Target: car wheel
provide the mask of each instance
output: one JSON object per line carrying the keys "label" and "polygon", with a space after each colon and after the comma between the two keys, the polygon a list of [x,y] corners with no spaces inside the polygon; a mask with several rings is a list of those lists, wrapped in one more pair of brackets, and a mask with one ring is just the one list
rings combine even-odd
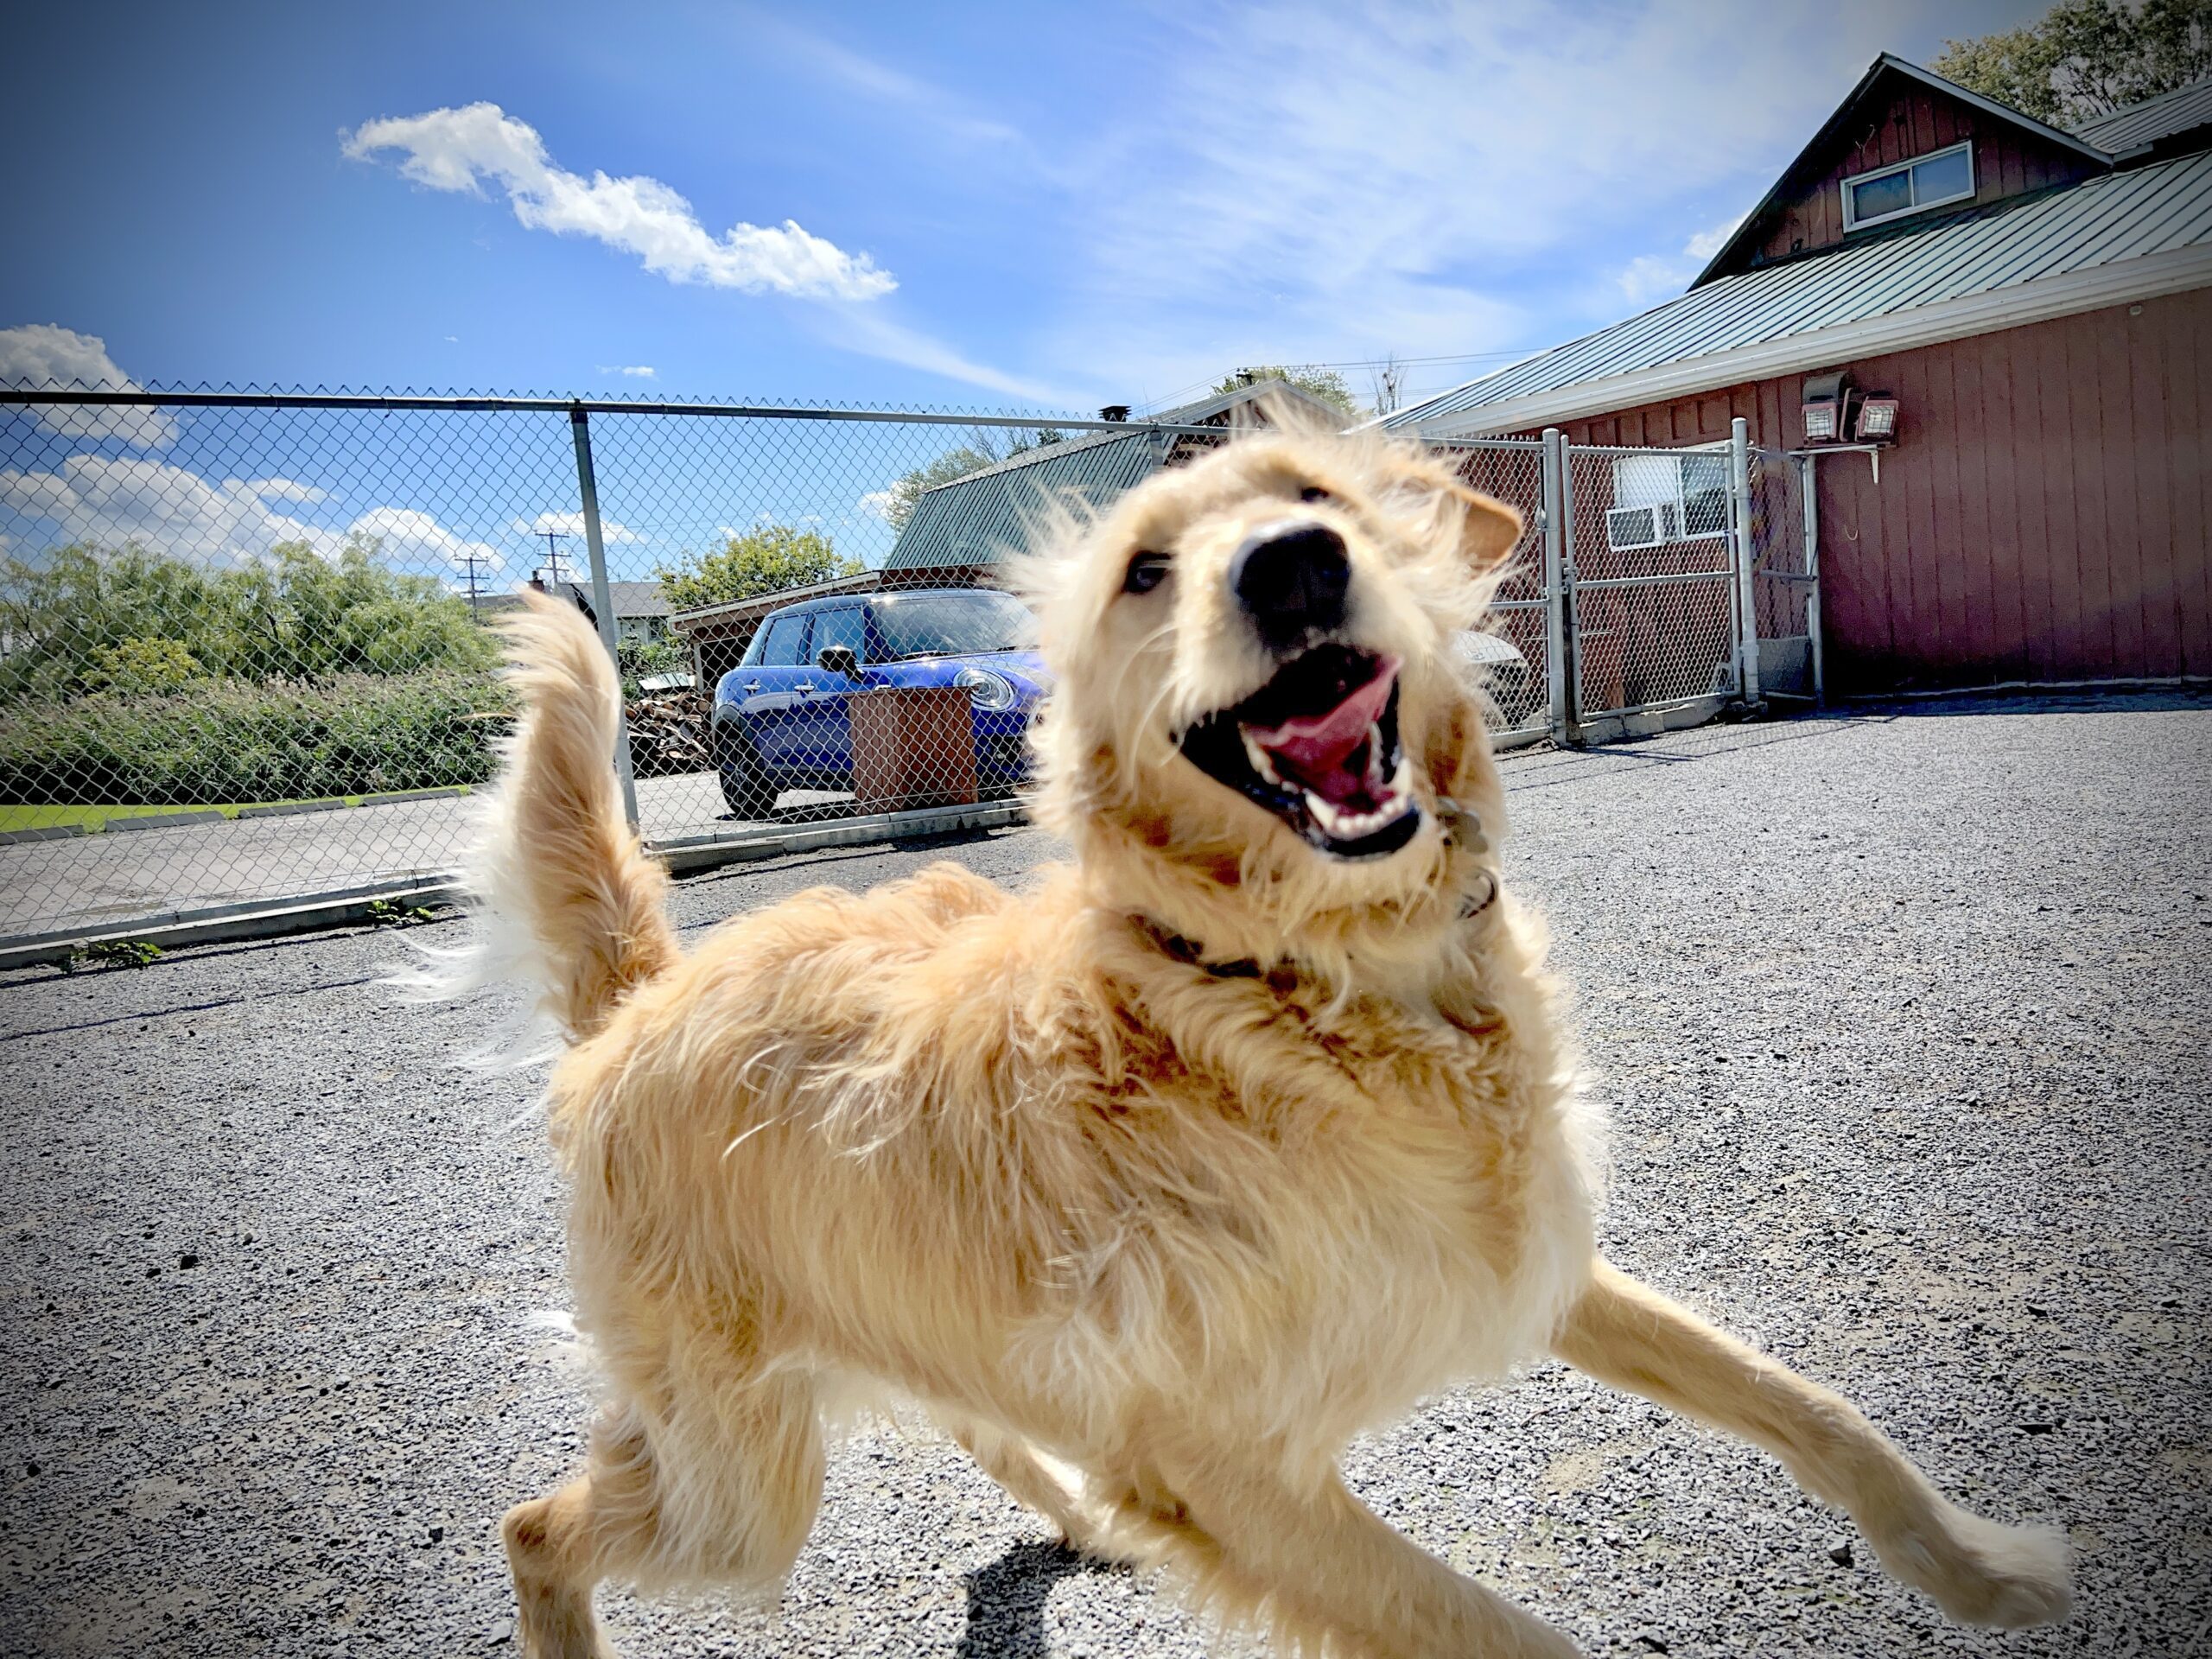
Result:
{"label": "car wheel", "polygon": [[776,784],[766,774],[749,741],[730,723],[715,727],[715,760],[721,791],[731,813],[739,819],[764,819],[772,813],[779,792]]}

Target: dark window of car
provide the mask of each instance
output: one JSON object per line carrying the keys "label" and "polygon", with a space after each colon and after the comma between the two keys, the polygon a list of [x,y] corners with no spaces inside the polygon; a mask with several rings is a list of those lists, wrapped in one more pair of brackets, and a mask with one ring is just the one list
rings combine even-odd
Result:
{"label": "dark window of car", "polygon": [[1034,620],[1026,607],[1011,594],[993,590],[978,590],[888,595],[874,601],[875,620],[891,661],[931,656],[991,652],[1032,648],[1036,638]]}
{"label": "dark window of car", "polygon": [[817,613],[810,647],[812,659],[818,662],[824,648],[841,645],[850,649],[859,662],[868,660],[864,611],[857,605]]}
{"label": "dark window of car", "polygon": [[767,624],[758,662],[763,666],[798,666],[807,660],[804,654],[810,617],[805,613],[778,615]]}

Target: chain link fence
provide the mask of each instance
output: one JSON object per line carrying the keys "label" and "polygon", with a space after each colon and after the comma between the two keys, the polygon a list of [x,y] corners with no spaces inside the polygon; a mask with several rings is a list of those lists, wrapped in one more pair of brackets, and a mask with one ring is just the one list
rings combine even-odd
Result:
{"label": "chain link fence", "polygon": [[[14,390],[0,408],[0,950],[151,931],[294,907],[408,903],[447,884],[466,847],[469,794],[490,780],[510,714],[491,624],[532,584],[580,605],[620,664],[629,743],[617,761],[640,831],[676,862],[1012,819],[1027,775],[1027,727],[1047,687],[1025,608],[1000,588],[1000,563],[1052,499],[1103,506],[1143,478],[1225,441],[1230,412],[1184,425],[984,413],[403,396]],[[1740,647],[1731,526],[1781,524],[1797,506],[1791,458],[1758,456],[1757,503],[1712,502],[1708,453],[1571,451],[1550,437],[1436,445],[1461,478],[1519,508],[1529,528],[1484,631],[1458,644],[1491,697],[1500,743],[1605,734],[1604,719],[1734,695]],[[1777,537],[1762,533],[1754,604],[1764,636],[1803,622],[1811,592]]]}

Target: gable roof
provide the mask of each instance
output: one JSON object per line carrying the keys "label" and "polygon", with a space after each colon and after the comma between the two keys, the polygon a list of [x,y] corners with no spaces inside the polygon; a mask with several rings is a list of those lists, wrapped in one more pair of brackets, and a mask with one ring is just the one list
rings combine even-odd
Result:
{"label": "gable roof", "polygon": [[[611,581],[608,584],[610,600],[617,620],[669,616],[673,609],[658,582]],[[564,581],[561,585],[569,598],[588,614],[593,613],[593,587],[589,582]]]}
{"label": "gable roof", "polygon": [[1057,501],[1071,501],[1100,512],[1171,459],[1179,435],[1159,428],[1228,425],[1240,408],[1271,395],[1311,409],[1341,425],[1341,411],[1282,382],[1264,381],[1164,412],[1146,423],[1130,423],[1127,430],[1101,429],[1025,451],[923,493],[885,561],[885,570],[968,568],[995,563],[1028,543],[1031,522],[1039,509]]}
{"label": "gable roof", "polygon": [[2074,130],[2082,139],[2117,155],[2212,124],[2212,77],[2206,78],[2077,125]]}
{"label": "gable roof", "polygon": [[1394,414],[1382,425],[1445,436],[1515,431],[1872,354],[2010,327],[2153,295],[2212,285],[2212,152],[2202,152],[2005,204],[1988,213],[1723,277],[1636,316],[1586,335]]}
{"label": "gable roof", "polygon": [[1827,152],[1886,76],[1900,76],[1963,103],[1981,114],[2077,154],[2101,167],[2109,167],[2113,156],[2084,137],[2057,129],[1947,79],[1916,64],[1885,52],[1879,55],[1690,284],[1693,289],[1734,272],[1746,249],[1755,245],[1769,216],[1789,199],[1789,188]]}

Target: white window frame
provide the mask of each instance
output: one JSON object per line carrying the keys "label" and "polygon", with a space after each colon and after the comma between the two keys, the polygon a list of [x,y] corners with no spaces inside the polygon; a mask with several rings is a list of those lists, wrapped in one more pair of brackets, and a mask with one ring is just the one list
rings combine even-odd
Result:
{"label": "white window frame", "polygon": [[[1688,446],[1665,454],[1673,461],[1674,482],[1673,494],[1624,509],[1615,507],[1607,513],[1607,537],[1609,550],[1624,551],[1681,544],[1707,539],[1725,539],[1731,532],[1726,523],[1720,529],[1691,531],[1688,528],[1685,461],[1691,456],[1726,455],[1731,448],[1726,442]],[[1612,539],[1611,512],[1652,510],[1659,540],[1624,543]],[[1649,452],[1614,457],[1614,498],[1618,500],[1620,470],[1624,462],[1640,462],[1656,458]]]}
{"label": "white window frame", "polygon": [[[1978,175],[1974,162],[1973,141],[1969,140],[1843,179],[1840,183],[1845,231],[1848,232],[1905,217],[1945,205],[1971,200],[1978,192]],[[1905,207],[1865,218],[1857,217],[1854,207],[1854,190],[1857,186],[1891,176],[1941,158],[1963,152],[1967,158],[1967,184],[1965,191],[1926,200],[1916,200]]]}

